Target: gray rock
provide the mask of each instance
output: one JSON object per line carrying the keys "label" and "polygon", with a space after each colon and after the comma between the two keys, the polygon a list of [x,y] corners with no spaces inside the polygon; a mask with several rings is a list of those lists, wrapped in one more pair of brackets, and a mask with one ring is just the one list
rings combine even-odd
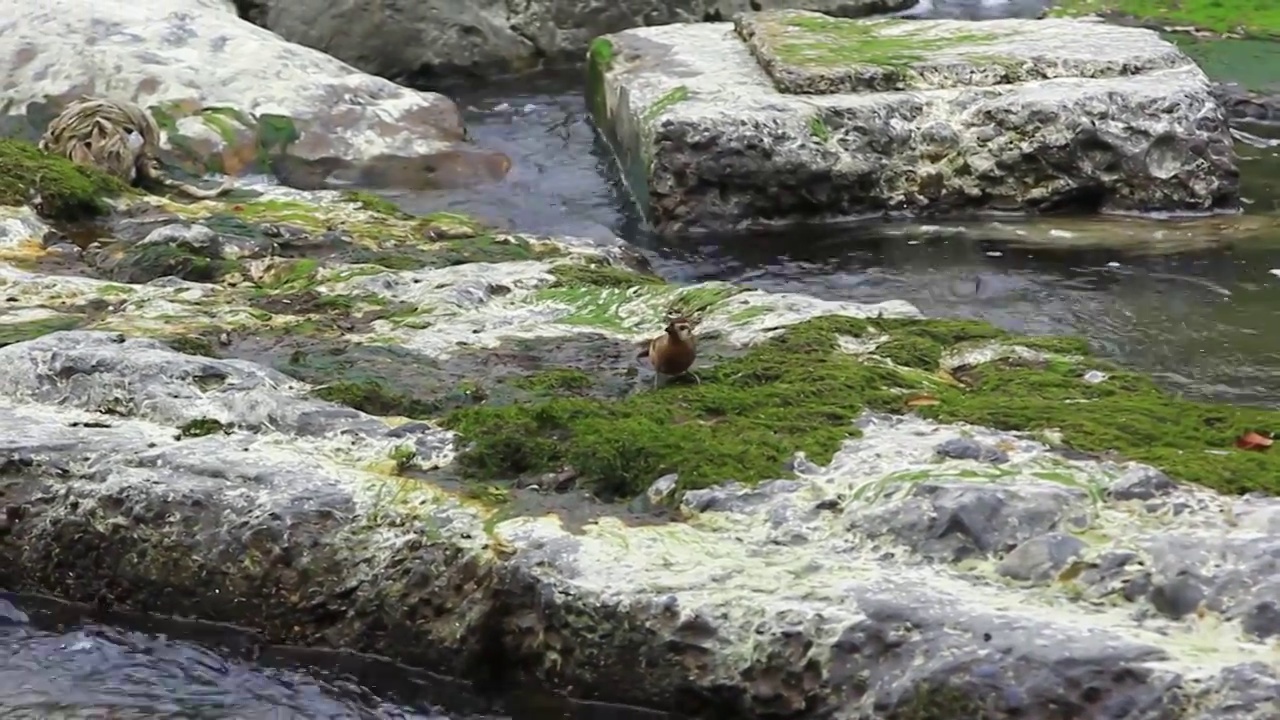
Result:
{"label": "gray rock", "polygon": [[1056,528],[1084,498],[1083,494],[1059,487],[1044,485],[1016,489],[961,482],[921,482],[906,495],[868,510],[861,510],[850,517],[850,528],[872,537],[892,537],[902,544],[927,557],[950,562],[974,557],[1008,553],[1022,543]]}
{"label": "gray rock", "polygon": [[[0,3],[0,93],[7,99],[4,121],[12,134],[38,135],[64,104],[85,93],[130,99],[146,107],[163,107],[168,133],[178,133],[205,158],[220,157],[229,173],[254,155],[260,144],[305,162],[320,162],[330,169],[379,158],[437,157],[455,163],[472,156],[479,165],[490,165],[489,156],[461,142],[465,133],[455,104],[442,95],[407,89],[380,77],[364,74],[324,53],[286,41],[237,17],[230,3],[219,0],[177,0],[162,4],[121,1],[50,0],[37,6],[6,0]],[[273,130],[260,138],[259,119]]]}
{"label": "gray rock", "polygon": [[1057,532],[1053,532],[1025,541],[1003,558],[997,566],[997,572],[1006,577],[1017,580],[1030,581],[1042,581],[1050,579],[1085,551],[1087,544],[1073,535]]}
{"label": "gray rock", "polygon": [[[636,191],[658,231],[668,234],[844,219],[889,211],[928,212],[977,207],[996,210],[1049,209],[1198,211],[1237,203],[1238,174],[1225,115],[1205,76],[1186,55],[1151,31],[1081,20],[899,21],[888,24],[853,23],[825,36],[808,25],[836,22],[810,13],[766,12],[741,17],[734,28],[726,24],[675,25],[627,30],[607,37],[613,51],[601,57],[590,92],[597,123],[618,137],[618,161],[629,174],[645,176],[647,184]],[[900,61],[855,63],[861,37],[880,34],[919,37],[919,50]]]}
{"label": "gray rock", "polygon": [[973,460],[998,464],[1009,462],[1008,454],[998,448],[981,444],[968,438],[953,438],[939,444],[935,449],[938,455],[946,458],[962,460]]}
{"label": "gray rock", "polygon": [[1108,488],[1108,495],[1115,500],[1150,500],[1170,494],[1178,485],[1164,473],[1151,467],[1138,466],[1130,469]]}
{"label": "gray rock", "polygon": [[[288,40],[319,49],[370,73],[395,78],[432,77],[463,68],[473,71],[528,69],[545,58],[580,58],[593,37],[633,27],[729,19],[742,12],[761,8],[758,0],[575,0],[571,2],[532,1],[519,3],[440,0],[430,3],[378,4],[366,1],[336,5],[318,0],[242,0],[242,16],[277,33]],[[906,9],[916,0],[770,0],[767,7],[812,9],[847,18]]]}
{"label": "gray rock", "polygon": [[1276,93],[1267,94],[1255,92],[1243,87],[1237,83],[1216,83],[1214,87],[1214,94],[1225,108],[1230,119],[1237,121],[1249,121],[1268,124],[1280,124],[1280,94]]}

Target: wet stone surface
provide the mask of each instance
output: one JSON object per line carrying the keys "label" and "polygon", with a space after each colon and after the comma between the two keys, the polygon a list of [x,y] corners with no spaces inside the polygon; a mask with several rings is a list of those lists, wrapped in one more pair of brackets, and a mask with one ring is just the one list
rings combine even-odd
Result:
{"label": "wet stone surface", "polygon": [[614,138],[618,168],[639,191],[639,204],[658,232],[669,238],[809,223],[823,224],[894,213],[941,215],[980,211],[1070,211],[1200,212],[1237,206],[1239,181],[1226,116],[1203,72],[1180,50],[1151,31],[1083,21],[1006,19],[979,23],[953,20],[850,20],[786,10],[744,14],[725,24],[676,25],[623,31],[602,38],[593,46],[588,93],[595,122]]}
{"label": "wet stone surface", "polygon": [[[59,239],[20,210],[0,244],[6,324],[0,350],[0,585],[155,613],[174,613],[251,626],[269,641],[354,649],[509,688],[527,682],[660,709],[729,709],[746,717],[809,712],[916,720],[964,716],[1267,717],[1277,680],[1269,666],[1280,507],[1269,497],[1219,495],[1140,465],[1064,448],[1046,433],[1003,432],[925,416],[964,406],[1005,374],[1072,363],[1070,393],[1124,392],[1136,379],[1077,353],[1067,339],[1013,339],[984,324],[930,324],[908,303],[853,304],[707,282],[678,288],[636,271],[644,264],[619,247],[504,233],[457,217],[409,218],[371,209],[357,197],[262,188],[262,195],[226,203],[160,204],[113,219],[93,237]],[[698,376],[658,384],[636,353],[674,307],[701,319]],[[608,478],[667,463],[691,446],[615,504],[601,503]],[[773,410],[752,404],[758,395],[804,416],[771,415],[765,429],[743,420]],[[785,433],[813,452],[775,457],[767,439]],[[51,262],[49,248],[69,241],[85,253]],[[927,390],[936,402],[904,416],[901,405]],[[188,265],[157,264],[147,247],[179,254]],[[476,465],[475,445],[490,449],[503,467]]]}

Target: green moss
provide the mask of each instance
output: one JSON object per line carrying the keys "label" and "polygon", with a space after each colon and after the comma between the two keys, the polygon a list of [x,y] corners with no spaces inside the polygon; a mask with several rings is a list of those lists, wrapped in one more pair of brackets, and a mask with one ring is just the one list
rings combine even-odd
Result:
{"label": "green moss", "polygon": [[910,21],[896,20],[860,20],[810,16],[787,18],[781,23],[791,31],[771,34],[766,45],[777,59],[788,64],[812,67],[844,67],[867,65],[885,68],[903,68],[926,60],[937,51],[956,48],[973,49],[992,43],[1000,37],[996,34],[976,32],[955,33],[944,36],[929,36],[920,31],[884,33],[888,29],[910,28]]}
{"label": "green moss", "polygon": [[438,237],[442,239],[449,238],[464,238],[473,237],[485,234],[493,230],[487,224],[474,218],[463,214],[444,211],[439,211],[422,216],[416,223],[418,230],[425,235]]}
{"label": "green moss", "polygon": [[592,40],[588,47],[588,58],[589,62],[604,71],[611,69],[614,58],[615,51],[612,41],[606,37],[599,37]]}
{"label": "green moss", "polygon": [[[1089,357],[1086,344],[1078,338],[1031,338],[1012,336],[980,321],[824,318],[803,322],[743,354],[697,370],[702,382],[679,383],[613,400],[577,397],[573,382],[540,381],[539,387],[552,397],[510,405],[487,404],[451,411],[444,422],[470,443],[458,460],[472,478],[491,481],[572,467],[602,495],[620,498],[637,494],[663,473],[678,472],[682,490],[733,480],[752,482],[786,475],[785,465],[795,450],[805,451],[813,462],[826,463],[845,438],[858,434],[850,421],[863,409],[904,412],[910,395],[924,391],[939,401],[916,409],[921,415],[946,422],[965,422],[1018,431],[1060,430],[1067,445],[1085,452],[1110,453],[1159,466],[1172,476],[1227,492],[1280,491],[1280,454],[1237,450],[1233,441],[1244,431],[1280,432],[1280,412],[1189,401],[1164,392],[1151,380]],[[1052,359],[1034,366],[1003,361],[957,372],[961,385],[939,378],[938,360],[949,348],[993,340],[1041,349]],[[860,358],[838,351],[838,337],[884,337],[891,338],[873,353],[897,365]],[[1094,368],[1111,373],[1102,383],[1085,382],[1083,375]]]}
{"label": "green moss", "polygon": [[53,316],[47,318],[15,323],[0,323],[0,347],[35,339],[51,333],[67,330],[75,329],[84,323],[84,319],[76,316]]}
{"label": "green moss", "polygon": [[666,281],[653,275],[645,274],[599,261],[579,264],[561,264],[553,268],[550,272],[557,279],[548,287],[557,288],[590,288],[623,289],[634,287],[668,285]]}
{"label": "green moss", "polygon": [[134,283],[145,283],[160,277],[172,276],[194,282],[216,282],[226,275],[240,271],[242,265],[238,261],[200,255],[183,246],[168,244],[150,244],[130,246],[118,263],[104,270],[112,281]]}
{"label": "green moss", "polygon": [[1217,33],[1237,33],[1260,38],[1280,38],[1280,5],[1273,0],[1185,0],[1174,2],[1166,0],[1061,0],[1050,13],[1056,16],[1073,16],[1093,14],[1119,16],[1157,23],[1166,26],[1192,26]]}
{"label": "green moss", "polygon": [[163,342],[177,352],[189,355],[208,357],[219,357],[214,344],[209,338],[197,335],[184,336],[169,338]]}
{"label": "green moss", "polygon": [[681,85],[674,88],[660,97],[648,108],[643,112],[642,117],[643,122],[647,124],[653,121],[668,109],[682,101],[687,100],[690,96],[689,89],[685,86]]}
{"label": "green moss", "polygon": [[603,122],[608,116],[608,104],[605,91],[605,76],[612,68],[615,56],[615,50],[612,41],[606,37],[600,37],[595,39],[588,45],[587,80],[587,96],[588,104],[593,116],[597,122]]}
{"label": "green moss", "polygon": [[588,389],[593,385],[592,377],[585,372],[577,369],[562,368],[538,372],[515,380],[515,386],[538,393],[571,392],[576,392]]}
{"label": "green moss", "polygon": [[824,119],[821,115],[814,115],[809,120],[809,127],[811,136],[820,143],[825,143],[829,141],[832,136],[831,132]]}
{"label": "green moss", "polygon": [[[1230,494],[1260,490],[1272,493],[1280,491],[1280,453],[1240,451],[1234,447],[1235,440],[1246,431],[1280,432],[1280,413],[1263,409],[1192,401],[1167,393],[1148,377],[1094,361],[1084,364],[1058,359],[1045,365],[1005,362],[986,364],[963,375],[967,390],[950,389],[939,395],[940,404],[921,408],[921,414],[944,422],[962,421],[1008,430],[1060,430],[1067,446],[1086,452],[1114,452],[1125,458],[1149,463],[1180,479],[1195,482]],[[1111,374],[1103,383],[1088,383],[1082,377],[1087,369],[1100,369]]]}
{"label": "green moss", "polygon": [[402,210],[392,202],[371,192],[363,191],[344,191],[343,200],[359,205],[364,210],[394,218],[409,219],[413,217]]}
{"label": "green moss", "polygon": [[18,140],[0,139],[0,205],[21,206],[39,197],[43,214],[53,219],[72,220],[102,214],[109,209],[104,200],[127,191],[125,184],[110,176],[94,169],[80,166],[66,159],[43,152],[33,144]]}
{"label": "green moss", "polygon": [[202,111],[200,114],[201,120],[208,126],[215,131],[228,146],[233,147],[238,143],[238,132],[231,118],[224,114],[219,112]]}
{"label": "green moss", "polygon": [[424,401],[397,390],[390,385],[378,379],[366,378],[365,379],[337,381],[317,388],[312,392],[318,398],[353,408],[372,415],[385,416],[396,416],[424,418],[433,416],[440,411],[441,405],[428,401]]}
{"label": "green moss", "polygon": [[644,392],[613,402],[564,397],[512,406],[465,408],[448,415],[445,423],[475,444],[459,458],[463,467],[476,477],[493,479],[571,466],[603,496],[633,496],[662,474],[678,471],[682,489],[697,488],[732,478],[748,482],[785,475],[785,464],[795,450],[802,450],[821,463],[855,430],[849,422],[862,407],[891,408],[900,405],[898,390],[914,385],[896,369],[862,363],[835,350],[837,334],[862,334],[868,329],[865,321],[833,316],[811,321],[757,347],[751,353],[699,371],[702,384],[672,385],[660,392]]}
{"label": "green moss", "polygon": [[929,682],[921,684],[912,689],[911,695],[884,715],[885,720],[957,720],[961,717],[965,720],[994,720],[1004,714],[993,711],[975,697],[975,691],[966,689],[957,684],[941,684]]}
{"label": "green moss", "polygon": [[231,433],[232,427],[212,418],[203,417],[191,420],[179,428],[179,438],[187,438],[207,436],[217,433]]}
{"label": "green moss", "polygon": [[533,244],[520,239],[498,236],[481,236],[464,239],[446,241],[426,247],[426,251],[429,256],[428,265],[434,268],[441,268],[476,262],[496,263],[532,260],[544,260],[563,256],[566,252],[558,246],[547,244]]}

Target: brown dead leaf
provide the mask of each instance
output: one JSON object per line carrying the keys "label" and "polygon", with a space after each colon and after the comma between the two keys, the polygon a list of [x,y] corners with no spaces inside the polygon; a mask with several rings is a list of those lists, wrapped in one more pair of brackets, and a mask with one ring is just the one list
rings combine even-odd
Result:
{"label": "brown dead leaf", "polygon": [[1247,431],[1236,440],[1236,447],[1245,450],[1263,451],[1269,448],[1274,442],[1272,438],[1254,431]]}
{"label": "brown dead leaf", "polygon": [[940,403],[938,399],[931,395],[924,394],[914,396],[906,400],[906,406],[911,408],[936,405]]}

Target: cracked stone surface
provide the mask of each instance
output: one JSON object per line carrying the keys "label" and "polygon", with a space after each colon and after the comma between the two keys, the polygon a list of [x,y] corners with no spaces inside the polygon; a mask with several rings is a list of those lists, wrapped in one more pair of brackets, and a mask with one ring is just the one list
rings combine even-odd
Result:
{"label": "cracked stone surface", "polygon": [[[691,712],[711,708],[749,718],[783,715],[918,720],[989,717],[1263,720],[1276,717],[1280,501],[1264,496],[1229,497],[1181,483],[1150,466],[1064,454],[1040,436],[868,412],[848,421],[860,430],[823,466],[797,454],[792,477],[690,491],[672,503],[673,476],[656,478],[643,503],[671,506],[667,521],[642,523],[623,513],[601,513],[575,525],[552,512],[513,515],[416,473],[448,470],[458,454],[457,437],[433,421],[367,413],[317,397],[317,384],[292,373],[306,358],[271,354],[273,341],[324,359],[338,346],[362,349],[365,372],[424,372],[412,382],[447,384],[549,351],[558,364],[589,352],[597,365],[632,362],[619,351],[647,335],[677,294],[705,297],[706,325],[726,347],[749,347],[795,323],[826,314],[919,318],[910,303],[830,303],[799,295],[724,291],[723,284],[616,289],[553,286],[564,266],[594,260],[624,267],[626,250],[560,238],[487,237],[529,243],[526,258],[447,262],[415,221],[377,217],[338,195],[265,188],[234,225],[218,203],[158,204],[115,219],[101,249],[67,250],[57,232],[22,208],[0,211],[0,586],[90,601],[104,593],[127,608],[243,624],[270,641],[360,649],[459,676],[536,682],[586,697]],[[239,264],[216,283],[166,277],[117,283],[92,276],[120,254],[164,242]],[[1040,351],[998,344],[974,346],[943,359],[942,368],[971,367]],[[435,265],[408,269],[352,261],[388,249]],[[219,356],[182,351],[177,340],[211,332]],[[315,298],[345,299],[335,320]],[[647,387],[648,377],[619,373],[620,381]],[[410,448],[409,473],[394,459]]]}
{"label": "cracked stone surface", "polygon": [[742,14],[735,23],[685,24],[633,29],[607,36],[593,55],[592,108],[598,123],[613,135],[618,160],[648,215],[661,232],[672,234],[843,220],[877,214],[1069,208],[1090,210],[1197,212],[1235,206],[1239,181],[1226,115],[1204,73],[1179,50],[1152,31],[1081,20],[843,20],[801,10]]}

